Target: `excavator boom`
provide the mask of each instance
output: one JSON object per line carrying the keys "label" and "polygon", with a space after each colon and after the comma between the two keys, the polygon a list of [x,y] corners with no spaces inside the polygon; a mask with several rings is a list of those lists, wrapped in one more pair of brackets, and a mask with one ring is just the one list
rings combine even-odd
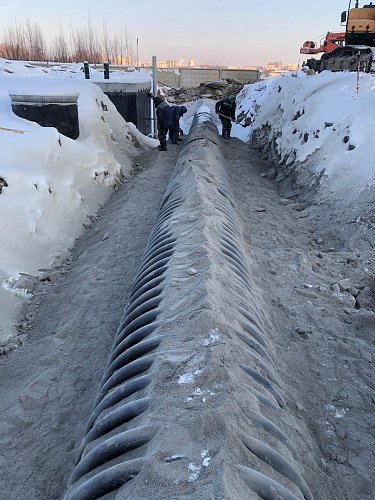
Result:
{"label": "excavator boom", "polygon": [[318,48],[313,41],[305,41],[303,45],[300,49],[300,54],[312,54],[332,52],[332,51],[341,46],[342,46],[345,39],[345,32],[328,32],[324,39],[322,40],[321,44]]}

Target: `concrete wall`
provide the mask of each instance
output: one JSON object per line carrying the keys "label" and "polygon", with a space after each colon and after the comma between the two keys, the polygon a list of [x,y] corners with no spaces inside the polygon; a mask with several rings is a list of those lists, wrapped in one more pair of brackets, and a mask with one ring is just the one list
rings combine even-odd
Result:
{"label": "concrete wall", "polygon": [[228,78],[237,80],[243,83],[252,83],[258,81],[260,78],[260,72],[256,70],[239,70],[212,68],[208,69],[200,68],[181,68],[178,75],[175,70],[157,70],[157,80],[159,84],[166,85],[175,88],[184,87],[189,88],[198,86],[202,83]]}
{"label": "concrete wall", "polygon": [[43,95],[43,93],[34,94],[14,93],[9,93],[11,99],[13,112],[18,116],[27,120],[35,122],[44,127],[54,127],[62,134],[72,139],[77,139],[79,136],[79,122],[77,101],[80,93],[67,94],[67,93],[52,95]]}
{"label": "concrete wall", "polygon": [[126,83],[112,82],[107,80],[106,82],[102,81],[96,83],[115,105],[117,110],[127,122],[132,122],[143,134],[147,135],[151,133],[151,109],[150,94],[151,88],[149,82],[145,83]]}
{"label": "concrete wall", "polygon": [[222,79],[230,78],[235,79],[243,83],[252,83],[256,82],[260,80],[260,71],[256,70],[246,70],[226,69],[221,70],[221,75]]}
{"label": "concrete wall", "polygon": [[157,70],[157,80],[158,84],[163,85],[174,88],[179,88],[180,86],[180,76],[178,73],[177,75],[175,70],[170,71],[166,70]]}

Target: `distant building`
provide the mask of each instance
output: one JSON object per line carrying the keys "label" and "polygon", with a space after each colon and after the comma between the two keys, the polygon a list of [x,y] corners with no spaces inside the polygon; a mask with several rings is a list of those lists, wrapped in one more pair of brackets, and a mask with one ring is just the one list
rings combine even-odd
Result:
{"label": "distant building", "polygon": [[168,61],[157,61],[157,67],[160,68],[168,68]]}
{"label": "distant building", "polygon": [[241,67],[241,69],[251,70],[255,70],[259,69],[259,66],[253,65],[249,65]]}
{"label": "distant building", "polygon": [[266,66],[274,69],[281,69],[283,68],[283,64],[282,61],[279,61],[275,62],[268,62]]}
{"label": "distant building", "polygon": [[[187,60],[182,59],[178,60],[157,60],[157,69],[165,69],[178,70],[182,68],[210,69],[231,70],[241,70],[260,71],[266,75],[272,73],[277,74],[278,72],[295,71],[298,69],[298,65],[294,64],[285,64],[281,61],[268,62],[265,66],[253,65],[240,66],[234,65],[227,66],[225,65],[209,65],[207,64],[197,65],[194,59],[189,59]],[[139,63],[140,67],[148,68],[152,66],[151,61],[143,61]],[[124,61],[124,65],[126,65],[126,61]]]}

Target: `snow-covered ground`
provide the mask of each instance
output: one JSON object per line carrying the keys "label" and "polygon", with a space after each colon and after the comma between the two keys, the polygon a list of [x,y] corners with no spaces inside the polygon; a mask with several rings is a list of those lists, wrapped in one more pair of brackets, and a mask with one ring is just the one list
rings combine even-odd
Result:
{"label": "snow-covered ground", "polygon": [[[24,277],[19,281],[20,274],[37,275],[39,269],[47,268],[61,260],[89,221],[88,216],[92,217],[119,180],[130,172],[132,158],[139,153],[139,149],[157,143],[139,133],[133,124],[124,121],[110,101],[97,85],[85,79],[80,65],[53,66],[49,68],[34,66],[30,64],[0,59],[0,145],[2,160],[0,166],[0,341],[10,335],[19,302],[31,291],[32,282]],[[66,137],[51,127],[42,127],[35,123],[18,117],[12,111],[9,93],[24,93],[44,95],[78,93],[80,136],[76,141]],[[139,83],[150,81],[149,74],[136,72],[116,72],[116,81]],[[103,78],[103,72],[92,70],[92,78],[97,81]]]}
{"label": "snow-covered ground", "polygon": [[307,76],[303,71],[296,73],[289,73],[277,78],[265,80],[253,85],[247,85],[239,95],[237,101],[237,120],[241,124],[234,127],[234,135],[245,141],[253,140],[259,146],[270,151],[269,159],[279,161],[279,170],[293,169],[295,173],[304,176],[307,171],[316,179],[321,179],[320,183],[321,197],[340,198],[354,198],[360,195],[364,189],[373,187],[375,183],[375,170],[373,160],[375,156],[375,143],[373,139],[373,133],[375,121],[375,79],[373,75],[361,74],[359,78],[354,72],[324,72],[320,74]]}

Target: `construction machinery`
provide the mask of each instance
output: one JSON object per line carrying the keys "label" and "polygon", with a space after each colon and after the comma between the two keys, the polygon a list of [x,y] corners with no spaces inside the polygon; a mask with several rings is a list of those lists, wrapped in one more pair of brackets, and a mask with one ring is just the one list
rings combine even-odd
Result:
{"label": "construction machinery", "polygon": [[343,46],[345,39],[345,32],[328,32],[325,37],[321,39],[320,46],[317,47],[314,41],[305,41],[303,45],[300,49],[300,54],[309,54],[326,53],[331,52],[339,47]]}
{"label": "construction machinery", "polygon": [[320,47],[315,47],[314,42],[306,41],[300,51],[300,53],[309,54],[323,52],[320,60],[313,58],[307,60],[304,64],[315,71],[331,70],[332,71],[343,71],[347,70],[352,71],[375,72],[375,5],[371,2],[360,7],[358,1],[355,2],[355,7],[351,9],[351,0],[347,11],[342,12],[341,17],[341,23],[346,25],[346,29],[342,40],[340,37],[329,37],[329,35],[340,35],[340,33],[328,33]]}

